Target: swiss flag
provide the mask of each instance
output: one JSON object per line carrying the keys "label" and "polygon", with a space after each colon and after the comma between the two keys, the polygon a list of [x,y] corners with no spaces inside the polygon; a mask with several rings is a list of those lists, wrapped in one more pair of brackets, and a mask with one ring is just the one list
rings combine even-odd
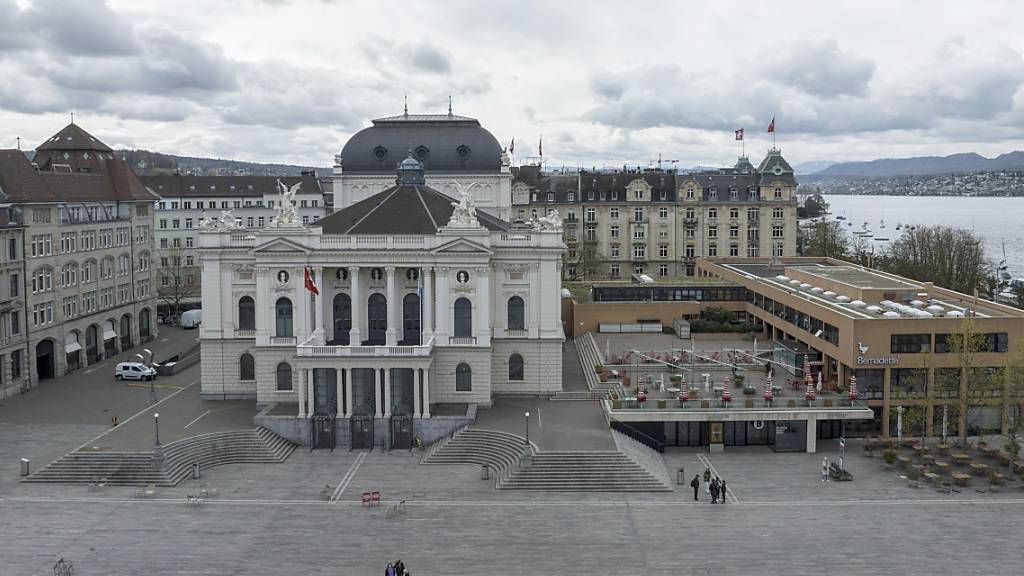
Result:
{"label": "swiss flag", "polygon": [[744,140],[744,130],[742,127],[741,129],[735,130],[735,140],[740,141]]}
{"label": "swiss flag", "polygon": [[769,125],[767,132],[770,133],[774,133],[775,131],[775,118],[774,115]]}
{"label": "swiss flag", "polygon": [[313,275],[309,267],[304,267],[304,278],[305,288],[311,293],[315,295],[319,295],[319,291],[314,281]]}

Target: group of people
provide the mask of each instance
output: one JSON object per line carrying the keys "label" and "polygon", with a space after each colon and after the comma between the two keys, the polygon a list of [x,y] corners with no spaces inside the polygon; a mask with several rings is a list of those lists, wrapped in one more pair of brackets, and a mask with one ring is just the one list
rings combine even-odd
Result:
{"label": "group of people", "polygon": [[[706,468],[703,474],[703,479],[705,486],[705,493],[711,495],[711,503],[718,503],[725,504],[727,492],[726,482],[716,475],[713,479],[710,469]],[[698,502],[701,483],[701,479],[700,475],[695,475],[690,484],[694,492],[694,500]]]}
{"label": "group of people", "polygon": [[388,563],[385,572],[385,576],[411,576],[411,573],[406,568],[403,562],[399,559],[392,563]]}

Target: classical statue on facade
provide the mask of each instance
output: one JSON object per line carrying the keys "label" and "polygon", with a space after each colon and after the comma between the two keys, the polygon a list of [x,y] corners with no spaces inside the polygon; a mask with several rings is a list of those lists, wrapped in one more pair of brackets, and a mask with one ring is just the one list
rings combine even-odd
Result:
{"label": "classical statue on facade", "polygon": [[205,230],[213,229],[215,221],[209,216],[205,210],[202,213],[202,217],[199,222],[199,228]]}
{"label": "classical statue on facade", "polygon": [[222,211],[220,216],[217,219],[215,223],[215,228],[221,230],[233,230],[239,228],[237,221],[233,215],[232,216],[233,208],[232,210]]}
{"label": "classical statue on facade", "polygon": [[532,220],[532,226],[535,231],[562,231],[563,225],[563,221],[559,214],[557,209],[551,209],[546,216]]}
{"label": "classical statue on facade", "polygon": [[281,195],[277,208],[276,214],[271,220],[271,225],[277,227],[297,226],[299,222],[298,214],[295,208],[295,196],[301,188],[301,181],[289,187],[278,178],[277,185]]}
{"label": "classical statue on facade", "polygon": [[461,182],[455,181],[453,184],[459,193],[459,201],[450,203],[454,209],[447,226],[460,227],[475,227],[480,226],[476,217],[476,207],[472,197],[471,191],[478,183],[472,183],[468,186],[464,186]]}

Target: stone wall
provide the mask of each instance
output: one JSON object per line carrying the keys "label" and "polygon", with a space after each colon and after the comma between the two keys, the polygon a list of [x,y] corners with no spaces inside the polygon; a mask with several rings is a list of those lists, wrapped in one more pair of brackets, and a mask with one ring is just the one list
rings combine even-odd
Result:
{"label": "stone wall", "polygon": [[[492,355],[490,348],[460,347],[435,347],[434,358],[430,373],[430,403],[465,403],[491,406],[491,381],[492,369],[491,365]],[[457,365],[463,362],[469,364],[472,371],[472,390],[467,392],[457,392],[455,384],[455,373]]]}
{"label": "stone wall", "polygon": [[[562,342],[558,340],[497,339],[492,341],[492,360],[491,387],[492,393],[517,394],[552,394],[562,389]],[[524,379],[520,381],[509,381],[509,357],[516,352],[524,359]]]}
{"label": "stone wall", "polygon": [[246,352],[253,354],[257,360],[256,368],[257,378],[261,377],[261,355],[257,353],[252,340],[202,340],[200,344],[201,364],[201,396],[205,399],[257,399],[257,383],[253,381],[239,381],[239,360],[241,355]]}

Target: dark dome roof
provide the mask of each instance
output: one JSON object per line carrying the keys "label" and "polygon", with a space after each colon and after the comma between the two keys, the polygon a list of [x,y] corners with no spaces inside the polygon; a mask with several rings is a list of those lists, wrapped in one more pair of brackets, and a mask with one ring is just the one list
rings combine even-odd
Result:
{"label": "dark dome roof", "polygon": [[411,148],[413,157],[421,162],[427,172],[500,172],[502,150],[496,138],[475,119],[462,116],[461,115],[403,115],[373,120],[373,126],[363,129],[351,137],[342,149],[344,174],[393,174],[396,164],[406,157]]}

